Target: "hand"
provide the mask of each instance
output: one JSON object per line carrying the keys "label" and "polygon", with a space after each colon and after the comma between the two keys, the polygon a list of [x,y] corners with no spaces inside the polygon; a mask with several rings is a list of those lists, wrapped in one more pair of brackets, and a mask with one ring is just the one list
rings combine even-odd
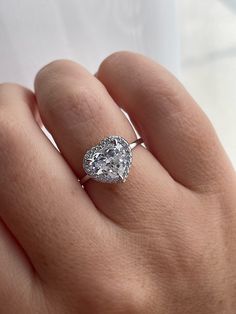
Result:
{"label": "hand", "polygon": [[[35,81],[35,95],[23,87],[12,84],[2,84],[0,90],[0,313],[5,314],[71,314],[76,313],[111,314],[116,313],[173,314],[194,313],[210,314],[235,313],[236,309],[236,184],[235,173],[208,119],[178,81],[162,67],[142,56],[126,52],[114,53],[102,63],[95,77],[78,64],[70,61],[56,61],[43,68],[38,74]],[[128,179],[124,184],[104,184],[89,180],[83,189],[77,179],[84,175],[82,162],[85,151],[105,137],[111,135],[119,135],[132,142],[136,137],[130,123],[117,104],[125,110],[143,138],[147,148],[139,146],[134,150],[133,163]],[[57,151],[40,129],[37,107],[44,124],[52,135],[61,153]]]}

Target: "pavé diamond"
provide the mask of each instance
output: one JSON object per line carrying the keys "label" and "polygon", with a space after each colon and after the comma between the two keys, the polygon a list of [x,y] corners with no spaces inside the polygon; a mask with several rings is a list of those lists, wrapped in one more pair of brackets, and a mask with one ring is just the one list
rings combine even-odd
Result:
{"label": "pav\u00e9 diamond", "polygon": [[112,183],[119,182],[123,182],[126,180],[132,161],[132,154],[130,146],[126,140],[119,136],[110,136],[101,141],[98,145],[94,147],[87,151],[84,158],[83,165],[85,171],[89,176],[98,181],[103,182]]}

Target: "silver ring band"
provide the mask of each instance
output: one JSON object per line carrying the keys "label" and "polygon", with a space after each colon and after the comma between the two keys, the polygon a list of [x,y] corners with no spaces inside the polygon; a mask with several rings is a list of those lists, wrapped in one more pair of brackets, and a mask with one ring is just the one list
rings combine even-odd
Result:
{"label": "silver ring band", "polygon": [[[84,161],[83,166],[86,174],[80,181],[82,187],[89,179],[94,179],[101,182],[110,183],[125,182],[126,178],[127,178],[132,161],[132,151],[139,145],[143,143],[143,139],[139,138],[129,144],[126,140],[119,136],[109,136],[101,141],[99,144],[87,151],[84,157]],[[99,153],[101,157],[102,161],[105,165],[104,169],[96,169],[96,173],[94,167],[95,162],[99,163]],[[111,157],[107,157],[106,154],[107,152],[114,155]],[[113,166],[109,170],[109,163]],[[111,172],[113,177],[111,179]],[[100,170],[101,174],[98,174]],[[114,152],[116,152],[116,156]],[[97,158],[95,161],[95,157]],[[111,159],[114,158],[114,160]]]}

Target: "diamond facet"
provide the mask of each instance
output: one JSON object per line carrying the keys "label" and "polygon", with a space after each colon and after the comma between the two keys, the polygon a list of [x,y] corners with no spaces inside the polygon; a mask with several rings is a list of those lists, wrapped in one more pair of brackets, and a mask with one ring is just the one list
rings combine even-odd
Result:
{"label": "diamond facet", "polygon": [[84,169],[87,174],[96,181],[110,183],[124,182],[127,178],[132,161],[132,154],[131,149],[129,144],[126,140],[119,136],[109,136],[101,141],[99,144],[93,147],[87,151],[84,157],[83,164]]}

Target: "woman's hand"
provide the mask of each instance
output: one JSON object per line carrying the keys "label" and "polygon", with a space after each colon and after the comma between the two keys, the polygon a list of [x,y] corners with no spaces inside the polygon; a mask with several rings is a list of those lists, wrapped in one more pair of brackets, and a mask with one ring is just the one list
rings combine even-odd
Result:
{"label": "woman's hand", "polygon": [[[102,63],[95,77],[78,64],[70,61],[55,61],[42,69],[35,79],[35,94],[18,85],[2,84],[0,90],[0,313],[5,314],[70,314],[79,313],[108,314],[117,313],[172,314],[195,313],[209,314],[236,313],[236,184],[235,173],[207,117],[176,79],[160,66],[142,56],[126,52],[114,53]],[[82,164],[84,152],[108,135],[119,135],[131,142],[136,138],[132,126],[117,104],[126,111],[143,139],[147,148],[139,146],[134,150],[133,163],[127,182],[123,184],[104,184],[89,180],[83,189],[76,179],[84,175]],[[40,129],[37,107],[44,124],[52,135],[61,153],[56,150]]]}

